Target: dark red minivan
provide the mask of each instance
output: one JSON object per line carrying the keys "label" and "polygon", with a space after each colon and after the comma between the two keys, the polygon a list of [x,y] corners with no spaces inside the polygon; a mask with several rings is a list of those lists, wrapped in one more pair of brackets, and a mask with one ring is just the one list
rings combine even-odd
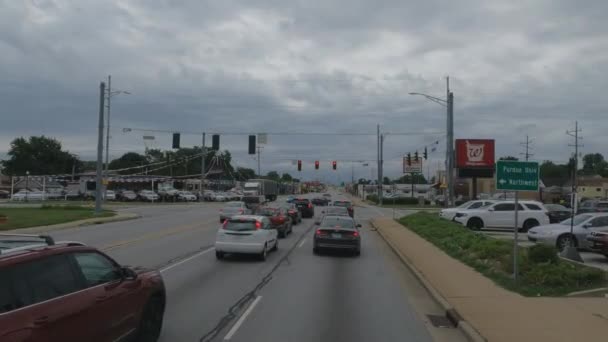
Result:
{"label": "dark red minivan", "polygon": [[158,271],[135,269],[121,266],[111,258],[94,248],[75,242],[55,242],[48,236],[0,234],[0,342],[75,341],[98,342],[113,341],[156,341],[160,335],[165,307],[165,289],[163,279]]}

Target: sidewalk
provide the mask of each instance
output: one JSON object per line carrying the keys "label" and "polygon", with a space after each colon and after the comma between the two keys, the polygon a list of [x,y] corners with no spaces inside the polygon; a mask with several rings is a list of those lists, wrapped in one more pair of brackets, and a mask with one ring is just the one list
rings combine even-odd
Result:
{"label": "sidewalk", "polygon": [[433,245],[393,220],[386,218],[378,218],[371,221],[381,235],[414,271],[429,290],[447,309],[452,308],[482,336],[489,341],[506,342],[518,341],[551,342],[563,341],[568,342],[581,340],[588,341],[597,341],[608,340],[608,298],[550,298],[546,297],[530,298],[503,289],[471,268],[450,257]]}
{"label": "sidewalk", "polygon": [[125,221],[140,218],[139,214],[127,212],[117,212],[116,215],[109,217],[92,218],[57,224],[53,225],[24,228],[12,230],[2,231],[2,233],[29,234],[38,234],[53,231],[91,225],[115,222]]}

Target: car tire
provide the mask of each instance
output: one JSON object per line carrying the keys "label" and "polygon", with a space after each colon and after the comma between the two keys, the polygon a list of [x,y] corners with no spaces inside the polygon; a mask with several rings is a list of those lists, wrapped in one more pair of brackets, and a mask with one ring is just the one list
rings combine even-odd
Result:
{"label": "car tire", "polygon": [[224,258],[224,252],[218,251],[215,252],[216,256],[216,259],[220,260]]}
{"label": "car tire", "polygon": [[578,241],[577,243],[576,237],[568,233],[560,235],[556,241],[556,246],[559,252],[563,251],[565,247],[577,247],[578,245]]}
{"label": "car tire", "polygon": [[534,227],[539,226],[539,222],[537,220],[533,219],[527,219],[523,224],[523,226],[521,230],[519,231],[526,233],[524,232],[528,232],[528,230]]}
{"label": "car tire", "polygon": [[358,256],[356,257],[360,256],[361,252],[360,249],[358,249],[354,251],[354,256]]}
{"label": "car tire", "polygon": [[485,226],[484,225],[483,221],[479,218],[475,217],[470,219],[467,222],[467,227],[472,230],[478,231]]}
{"label": "car tire", "polygon": [[268,249],[267,251],[267,244],[265,244],[261,253],[258,254],[258,257],[260,261],[266,261]]}
{"label": "car tire", "polygon": [[277,251],[278,249],[278,247],[279,243],[277,238],[275,241],[275,243],[272,249],[270,250],[273,252]]}
{"label": "car tire", "polygon": [[164,311],[164,306],[161,297],[154,296],[148,300],[144,308],[137,331],[135,341],[140,342],[156,342],[159,338],[162,327]]}
{"label": "car tire", "polygon": [[320,253],[320,252],[319,248],[315,247],[313,247],[313,254],[315,255],[319,255]]}
{"label": "car tire", "polygon": [[282,230],[284,231],[279,231],[278,233],[278,237],[281,238],[286,238],[286,230]]}

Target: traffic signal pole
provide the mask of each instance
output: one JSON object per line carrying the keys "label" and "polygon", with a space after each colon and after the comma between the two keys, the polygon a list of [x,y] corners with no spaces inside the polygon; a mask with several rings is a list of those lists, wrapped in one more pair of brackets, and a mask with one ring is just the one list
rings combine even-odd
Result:
{"label": "traffic signal pole", "polygon": [[102,210],[102,177],[103,155],[103,148],[104,110],[105,88],[105,83],[101,81],[100,86],[99,115],[98,128],[98,140],[96,172],[95,210],[95,214],[101,214]]}
{"label": "traffic signal pole", "polygon": [[200,200],[203,201],[203,189],[205,177],[206,161],[206,156],[205,137],[205,133],[202,133],[202,145],[201,149],[202,157],[201,166],[201,170],[200,189],[199,187],[200,193]]}

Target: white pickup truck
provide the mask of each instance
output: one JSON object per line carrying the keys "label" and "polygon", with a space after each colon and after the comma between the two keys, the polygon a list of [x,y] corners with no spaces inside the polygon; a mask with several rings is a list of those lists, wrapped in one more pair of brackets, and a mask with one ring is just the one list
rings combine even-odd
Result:
{"label": "white pickup truck", "polygon": [[[485,228],[494,228],[513,229],[515,225],[515,221],[514,217],[515,211],[515,205],[514,201],[501,201],[482,208],[458,211],[455,216],[454,220],[473,230],[479,230]],[[517,226],[519,230],[526,232],[530,229],[536,226],[550,224],[549,219],[548,212],[542,203],[535,201],[519,201],[518,206],[518,219]]]}

